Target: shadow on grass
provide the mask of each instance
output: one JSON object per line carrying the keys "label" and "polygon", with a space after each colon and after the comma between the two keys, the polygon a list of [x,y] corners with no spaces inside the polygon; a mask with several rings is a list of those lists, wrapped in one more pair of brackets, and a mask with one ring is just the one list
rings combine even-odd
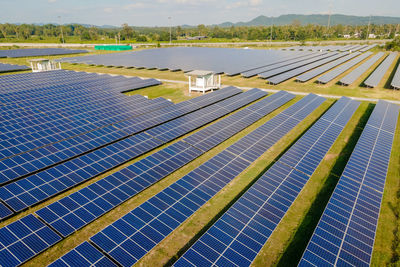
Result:
{"label": "shadow on grass", "polygon": [[304,217],[301,223],[289,244],[280,259],[277,265],[281,267],[286,266],[297,266],[298,263],[317,225],[339,179],[336,175],[340,175],[343,171],[346,164],[352,152],[373,109],[375,105],[373,104],[369,104],[365,112],[360,118],[354,131],[350,137],[347,143],[340,153],[326,180],[307,213]]}
{"label": "shadow on grass", "polygon": [[314,125],[333,105],[337,101],[333,101],[333,103],[317,118],[301,133],[297,136],[295,140],[288,145],[280,154],[273,159],[273,161],[260,171],[258,175],[239,193],[213,218],[184,246],[164,265],[164,267],[171,266],[199,239],[227,210],[255,183],[279,158],[287,152],[290,148],[294,144]]}

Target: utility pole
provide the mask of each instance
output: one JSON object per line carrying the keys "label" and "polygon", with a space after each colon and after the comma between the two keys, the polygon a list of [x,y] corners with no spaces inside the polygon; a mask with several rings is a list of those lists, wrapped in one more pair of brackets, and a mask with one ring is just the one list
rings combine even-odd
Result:
{"label": "utility pole", "polygon": [[170,28],[169,26],[170,30],[169,28],[170,32],[170,41],[169,43],[171,46],[172,42],[172,27],[171,29],[172,26],[171,21],[172,17],[168,17],[169,22],[170,26],[169,24]]}
{"label": "utility pole", "polygon": [[371,14],[369,18],[367,33],[366,37],[366,41],[369,37],[370,26],[371,20]]}
{"label": "utility pole", "polygon": [[331,19],[332,7],[332,3],[330,3],[329,8],[329,14],[328,18],[327,33],[327,34],[329,38],[329,34]]}
{"label": "utility pole", "polygon": [[64,44],[65,43],[63,33],[62,25],[61,20],[61,16],[58,16],[58,17],[60,21],[60,25],[61,33],[62,43]]}

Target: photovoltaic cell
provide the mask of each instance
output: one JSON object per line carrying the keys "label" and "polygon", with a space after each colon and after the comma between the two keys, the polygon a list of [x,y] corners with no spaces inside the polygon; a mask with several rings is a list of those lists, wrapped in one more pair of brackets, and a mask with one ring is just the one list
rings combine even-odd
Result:
{"label": "photovoltaic cell", "polygon": [[398,65],[397,69],[393,78],[391,82],[391,86],[395,89],[400,89],[400,65]]}
{"label": "photovoltaic cell", "polygon": [[225,266],[234,264],[240,266],[250,266],[259,252],[294,201],[308,180],[314,172],[359,105],[359,102],[343,97],[320,118],[283,156],[240,197],[202,237],[176,262],[174,266]]}
{"label": "photovoltaic cell", "polygon": [[399,106],[380,100],[371,115],[359,139],[317,226],[300,261],[299,266],[369,266],[371,258],[380,209],[394,136],[399,113]]}

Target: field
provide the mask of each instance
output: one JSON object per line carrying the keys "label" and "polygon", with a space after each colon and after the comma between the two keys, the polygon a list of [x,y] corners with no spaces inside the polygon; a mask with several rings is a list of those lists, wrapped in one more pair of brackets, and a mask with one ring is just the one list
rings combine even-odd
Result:
{"label": "field", "polygon": [[[252,266],[296,266],[304,250],[339,178],[375,105],[375,101],[363,101],[345,128],[272,235],[255,260]],[[173,264],[234,202],[248,188],[335,102],[335,98],[328,98],[325,102],[228,185],[170,235],[138,262],[138,266],[157,266]],[[104,227],[127,213],[154,195],[276,115],[303,97],[298,94],[295,99],[229,139],[124,203],[28,262],[25,266],[43,266],[50,263],[93,235]],[[400,265],[400,181],[400,118],[399,118],[382,204],[371,266]],[[292,79],[276,86],[266,84],[265,80],[254,78],[246,79],[239,76],[230,77],[222,76],[222,84],[250,88],[260,88],[292,91],[298,93],[313,93],[331,96],[346,96],[370,99],[400,100],[400,91],[390,89],[387,81],[392,78],[399,61],[399,56],[378,87],[373,89],[364,87],[362,83],[379,64],[379,61],[352,86],[344,87],[336,83],[356,66],[326,85],[318,85],[314,79],[305,83],[298,83]],[[175,72],[155,70],[116,68],[63,63],[63,69],[110,74],[155,78],[165,80],[162,85],[132,91],[126,94],[141,94],[150,98],[163,97],[177,103],[201,95],[193,92],[189,97],[184,72]],[[161,147],[55,197],[0,223],[0,228],[66,196],[171,144],[171,142]],[[27,64],[27,58],[20,59],[0,59],[0,63]],[[183,140],[184,136],[172,142]],[[48,58],[61,58],[59,56]]]}

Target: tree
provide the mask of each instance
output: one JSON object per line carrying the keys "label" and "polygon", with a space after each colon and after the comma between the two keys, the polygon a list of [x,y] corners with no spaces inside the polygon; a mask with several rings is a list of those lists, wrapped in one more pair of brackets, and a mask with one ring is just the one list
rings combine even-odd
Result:
{"label": "tree", "polygon": [[82,32],[81,36],[81,40],[91,40],[91,35],[90,37],[89,31],[85,30],[87,31]]}
{"label": "tree", "polygon": [[123,23],[125,24],[122,24],[121,37],[121,39],[125,40],[132,39],[135,35],[135,33],[132,27],[130,27],[127,23]]}

